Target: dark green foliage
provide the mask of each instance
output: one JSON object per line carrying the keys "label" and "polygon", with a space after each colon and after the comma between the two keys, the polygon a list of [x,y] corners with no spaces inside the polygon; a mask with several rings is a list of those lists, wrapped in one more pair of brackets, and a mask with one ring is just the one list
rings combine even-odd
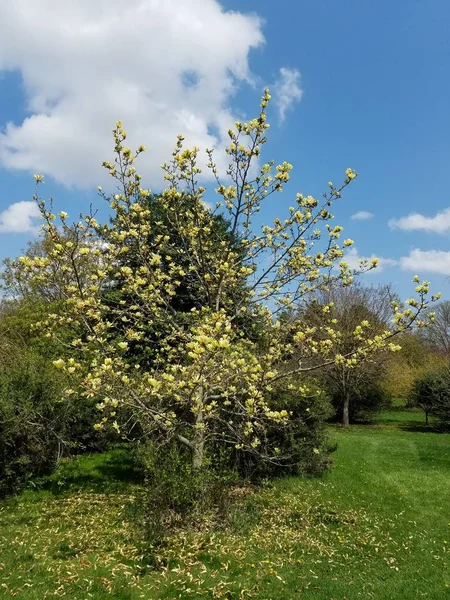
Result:
{"label": "dark green foliage", "polygon": [[147,442],[137,446],[135,456],[141,472],[145,473],[145,488],[138,499],[139,528],[144,535],[144,544],[151,549],[156,549],[171,535],[182,527],[199,526],[206,521],[220,522],[227,515],[230,496],[230,490],[237,480],[236,473],[226,468],[220,470],[210,462],[200,470],[193,469],[189,453],[175,444],[160,446]]}
{"label": "dark green foliage", "polygon": [[284,409],[292,413],[292,422],[287,429],[274,430],[272,434],[279,439],[281,454],[286,453],[291,455],[290,463],[284,468],[274,470],[274,474],[284,473],[306,475],[311,476],[320,474],[330,467],[329,447],[326,435],[326,421],[332,411],[329,400],[325,394],[319,390],[312,392],[310,396],[304,396],[296,390],[283,389],[278,391],[275,402],[279,409]]}
{"label": "dark green foliage", "polygon": [[[379,381],[375,379],[372,381],[364,379],[350,388],[349,417],[350,423],[367,423],[372,422],[378,412],[389,407],[391,402],[390,398]],[[332,389],[331,400],[335,412],[333,419],[341,423],[343,419],[343,412],[342,397],[339,389]]]}
{"label": "dark green foliage", "polygon": [[419,407],[425,412],[425,422],[428,424],[430,414],[439,419],[440,423],[447,428],[450,427],[450,370],[446,368],[433,373],[427,373],[415,381],[409,399],[409,405]]}
{"label": "dark green foliage", "polygon": [[[195,263],[192,269],[192,249],[186,246],[186,240],[180,235],[177,224],[172,220],[181,218],[184,213],[190,214],[195,208],[191,197],[187,194],[180,198],[180,214],[168,215],[159,195],[153,195],[147,198],[136,198],[136,202],[144,203],[144,207],[150,211],[151,233],[147,244],[162,257],[162,270],[169,274],[174,263],[180,266],[185,272],[170,303],[171,320],[177,322],[180,331],[178,343],[182,342],[183,330],[190,321],[192,309],[208,306],[215,308],[203,282],[204,270],[209,271],[210,265],[205,256],[200,264]],[[144,335],[140,341],[129,341],[128,356],[130,363],[138,363],[142,366],[152,364],[161,354],[164,340],[173,327],[173,323],[160,320],[145,324]],[[222,252],[222,243],[237,253],[243,252],[238,235],[230,231],[230,224],[221,214],[212,214],[207,208],[202,208],[208,218],[211,237],[214,241],[214,252]],[[139,298],[126,295],[119,282],[114,283],[105,293],[105,300],[111,308],[111,321],[122,302],[139,305]],[[127,266],[135,271],[147,263],[145,257],[141,256],[139,245],[134,237],[126,238],[126,243],[130,250],[121,257],[121,266]],[[246,336],[253,340],[259,334],[258,325],[249,310],[248,315],[239,317],[235,322],[235,326],[244,331]],[[245,282],[243,278],[235,287],[223,294],[223,308],[229,308],[242,301]],[[124,332],[123,323],[118,319],[116,334],[119,338]],[[123,218],[121,209],[115,218],[120,225]],[[109,243],[106,236],[103,241]]]}
{"label": "dark green foliage", "polygon": [[93,426],[98,418],[97,411],[92,402],[80,399],[61,401],[62,384],[60,376],[46,358],[32,352],[24,351],[15,355],[10,362],[3,361],[0,371],[0,495],[4,495],[53,470],[61,457],[84,451],[101,449],[106,446],[106,439],[95,432]]}
{"label": "dark green foliage", "polygon": [[[0,317],[0,496],[11,492],[53,470],[61,457],[88,450],[105,449],[105,434],[99,435],[92,427],[99,417],[93,400],[80,399],[76,396],[62,400],[65,382],[61,373],[53,367],[52,360],[59,356],[53,342],[41,334],[32,324],[43,317],[55,304],[46,306],[37,300],[33,306],[30,298],[19,302],[4,303]],[[61,332],[61,338],[70,339],[70,330]]]}
{"label": "dark green foliage", "polygon": [[38,357],[22,356],[15,364],[3,365],[0,376],[0,496],[26,483],[32,478],[40,475],[52,469],[63,450],[63,444],[54,401],[57,391],[57,386],[45,360]]}
{"label": "dark green foliage", "polygon": [[264,477],[270,477],[288,474],[298,474],[306,476],[318,475],[330,467],[329,450],[325,428],[326,421],[332,414],[332,410],[329,400],[323,392],[313,387],[309,395],[304,395],[296,389],[289,389],[287,385],[278,385],[273,392],[273,398],[269,401],[275,410],[287,410],[291,415],[288,426],[273,423],[268,426],[262,445],[263,450],[265,443],[271,447],[279,447],[281,460],[266,461],[262,455],[257,452],[253,454],[237,450],[234,455],[235,467],[242,476],[258,480]]}
{"label": "dark green foliage", "polygon": [[[201,205],[199,209],[189,194],[181,194],[176,212],[168,214],[160,195],[154,194],[149,197],[139,197],[134,200],[144,204],[144,208],[150,211],[151,232],[149,236],[148,245],[162,257],[162,270],[168,274],[175,263],[185,271],[170,302],[171,322],[159,319],[145,324],[143,338],[138,341],[128,341],[129,345],[128,358],[131,363],[138,363],[144,368],[158,359],[167,359],[164,341],[173,330],[173,322],[177,323],[180,332],[173,345],[182,344],[184,332],[189,326],[192,317],[191,310],[207,306],[216,311],[215,301],[209,297],[204,282],[205,271],[210,274],[212,258],[208,253],[194,260],[187,241],[180,233],[177,220],[183,219],[183,214],[188,219],[192,217],[192,213],[199,210],[207,219],[210,231],[208,235],[214,240],[212,254],[222,253],[225,246],[238,256],[243,256],[245,252],[238,232],[232,230],[230,223],[223,215],[211,211]],[[253,311],[249,309],[246,314],[241,312],[233,322],[236,329],[240,330],[245,337],[253,341],[259,341],[263,334],[260,322]],[[246,281],[244,277],[223,293],[220,307],[232,313],[236,304],[243,302],[245,294]],[[135,269],[147,264],[147,259],[143,257],[135,238],[131,237],[126,240],[127,245],[131,250],[120,257],[121,265]],[[111,307],[111,321],[120,302],[140,305],[137,297],[127,297],[119,283],[115,282],[107,291],[107,300]],[[118,319],[116,333],[119,338],[123,332],[123,323]],[[119,224],[123,218],[121,210],[115,217]],[[108,244],[108,238],[103,239]]]}

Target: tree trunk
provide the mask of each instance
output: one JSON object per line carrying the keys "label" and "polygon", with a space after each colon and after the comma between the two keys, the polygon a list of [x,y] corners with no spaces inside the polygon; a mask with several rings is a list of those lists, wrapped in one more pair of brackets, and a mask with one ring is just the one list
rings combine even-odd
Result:
{"label": "tree trunk", "polygon": [[343,425],[344,427],[348,427],[350,423],[349,422],[349,406],[350,400],[348,391],[345,391],[344,395],[343,410]]}
{"label": "tree trunk", "polygon": [[429,423],[428,411],[426,409],[425,411],[425,424],[428,425]]}
{"label": "tree trunk", "polygon": [[203,413],[203,386],[200,386],[197,395],[197,411],[195,421],[196,429],[195,427],[192,443],[192,466],[194,470],[198,470],[203,467],[204,457],[205,433],[203,427],[204,422]]}

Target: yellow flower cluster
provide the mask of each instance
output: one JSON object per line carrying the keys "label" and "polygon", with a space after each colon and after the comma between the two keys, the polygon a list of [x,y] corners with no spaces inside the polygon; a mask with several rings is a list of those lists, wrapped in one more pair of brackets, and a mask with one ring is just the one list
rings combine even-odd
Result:
{"label": "yellow flower cluster", "polygon": [[[140,422],[143,430],[175,437],[191,449],[197,465],[206,442],[219,438],[234,446],[260,452],[267,423],[284,423],[291,417],[286,410],[273,410],[268,399],[277,381],[333,363],[351,368],[382,347],[395,352],[399,348],[390,341],[394,334],[422,321],[418,318],[427,306],[428,283],[417,280],[417,300],[411,299],[403,310],[394,305],[394,329],[372,337],[368,321],[362,321],[353,332],[351,351],[342,352],[342,335],[331,304],[323,307],[323,320],[319,327],[305,326],[299,318],[287,328],[277,318],[282,309],[297,307],[315,292],[336,283],[351,285],[355,272],[345,261],[344,249],[353,246],[353,240],[340,241],[342,227],[332,224],[331,205],[358,174],[347,168],[343,185],[337,189],[331,182],[323,201],[299,193],[284,219],[276,218],[272,224],[256,228],[253,220],[272,194],[282,192],[290,177],[291,163],[255,165],[267,138],[266,109],[271,96],[266,89],[258,117],[229,130],[229,167],[222,183],[211,149],[207,165],[217,182],[218,207],[229,226],[225,234],[218,237],[216,211],[206,208],[206,189],[200,185],[199,148],[185,149],[180,135],[170,161],[162,166],[167,189],[153,199],[133,164],[146,147],[141,146],[134,152],[124,145],[127,136],[120,120],[113,131],[116,160],[102,163],[119,189],[109,197],[100,186],[98,192],[109,204],[113,220],[101,224],[91,215],[69,227],[65,211],[59,214],[61,225],[57,227],[55,215],[39,202],[51,248],[47,257],[21,257],[16,266],[30,279],[59,287],[64,304],[62,310],[39,324],[46,334],[58,337],[58,330],[69,322],[78,336],[71,345],[75,358],[56,360],[53,365],[74,378],[85,396],[96,398],[102,415],[98,429],[110,421],[119,430],[117,414],[123,408]],[[181,316],[174,311],[174,300],[181,291],[195,285],[197,307]],[[134,344],[155,347],[151,360],[141,364],[131,359]],[[262,330],[258,344],[240,323],[252,320]],[[113,304],[108,297],[108,291],[120,289],[121,299]],[[360,272],[376,267],[377,259],[362,262]],[[293,365],[288,362],[294,356],[301,358]],[[159,216],[155,221],[150,202]]]}

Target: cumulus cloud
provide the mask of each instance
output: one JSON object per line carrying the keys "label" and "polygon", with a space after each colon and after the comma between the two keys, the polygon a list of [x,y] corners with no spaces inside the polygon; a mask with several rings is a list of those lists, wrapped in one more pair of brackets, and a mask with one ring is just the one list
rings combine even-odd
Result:
{"label": "cumulus cloud", "polygon": [[439,212],[433,217],[428,217],[418,213],[411,213],[410,215],[397,219],[393,219],[389,221],[389,226],[394,229],[400,229],[410,231],[418,230],[440,234],[445,234],[450,232],[450,207],[444,210]]}
{"label": "cumulus cloud", "polygon": [[447,251],[414,249],[410,251],[409,255],[401,258],[400,261],[400,265],[403,270],[412,271],[419,273],[422,271],[450,276],[450,252]]}
{"label": "cumulus cloud", "polygon": [[345,255],[344,259],[347,264],[353,269],[359,269],[361,265],[359,261],[362,260],[366,260],[370,262],[373,258],[378,258],[378,263],[377,267],[368,273],[378,273],[382,271],[388,267],[394,266],[398,264],[396,260],[388,258],[383,258],[373,254],[369,256],[361,256],[358,251],[356,247],[352,247]]}
{"label": "cumulus cloud", "polygon": [[10,205],[0,215],[0,232],[5,233],[36,233],[38,229],[36,221],[40,216],[39,210],[35,202],[29,201],[21,201]]}
{"label": "cumulus cloud", "polygon": [[[150,155],[142,158],[140,168],[150,185],[158,185],[162,178],[159,165],[170,158],[177,134],[185,134],[186,144],[223,149],[228,128],[237,119],[230,107],[230,99],[243,82],[252,83],[254,79],[248,64],[249,53],[264,43],[261,20],[257,15],[225,11],[217,0],[110,0],[106,3],[87,0],[15,0],[2,3],[2,17],[0,21],[0,69],[21,72],[29,116],[21,123],[3,123],[0,133],[0,161],[5,167],[45,173],[68,185],[91,186],[103,183],[101,161],[112,158],[112,142],[110,131],[116,121],[121,119],[129,134],[129,146],[146,144]],[[297,72],[282,68],[278,88],[280,113],[284,116],[292,102],[300,97]]]}
{"label": "cumulus cloud", "polygon": [[374,214],[370,212],[366,211],[359,211],[354,214],[351,217],[352,220],[366,220],[370,219],[374,217]]}
{"label": "cumulus cloud", "polygon": [[303,95],[303,91],[300,87],[300,72],[296,69],[290,69],[283,66],[279,71],[279,75],[274,86],[274,99],[278,109],[280,123],[285,120],[287,113],[294,103],[299,101]]}

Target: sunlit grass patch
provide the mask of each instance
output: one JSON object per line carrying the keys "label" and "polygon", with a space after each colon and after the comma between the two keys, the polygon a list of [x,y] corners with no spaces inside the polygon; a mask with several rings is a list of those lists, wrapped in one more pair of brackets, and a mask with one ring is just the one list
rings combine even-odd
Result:
{"label": "sunlit grass patch", "polygon": [[185,527],[175,531],[159,548],[142,542],[138,534],[136,501],[141,490],[121,449],[120,453],[82,457],[62,467],[46,490],[30,491],[0,504],[0,597],[33,600],[64,597],[79,600],[113,598],[124,600],[165,598],[169,599],[288,600],[299,597],[313,600],[373,598],[379,600],[398,598],[445,598],[450,585],[450,509],[448,499],[450,464],[450,435],[430,432],[413,432],[402,428],[410,416],[405,409],[395,425],[358,426],[345,431],[333,428],[331,435],[338,445],[333,471],[319,479],[285,478],[257,492],[249,488],[240,491],[226,519],[200,531]]}

